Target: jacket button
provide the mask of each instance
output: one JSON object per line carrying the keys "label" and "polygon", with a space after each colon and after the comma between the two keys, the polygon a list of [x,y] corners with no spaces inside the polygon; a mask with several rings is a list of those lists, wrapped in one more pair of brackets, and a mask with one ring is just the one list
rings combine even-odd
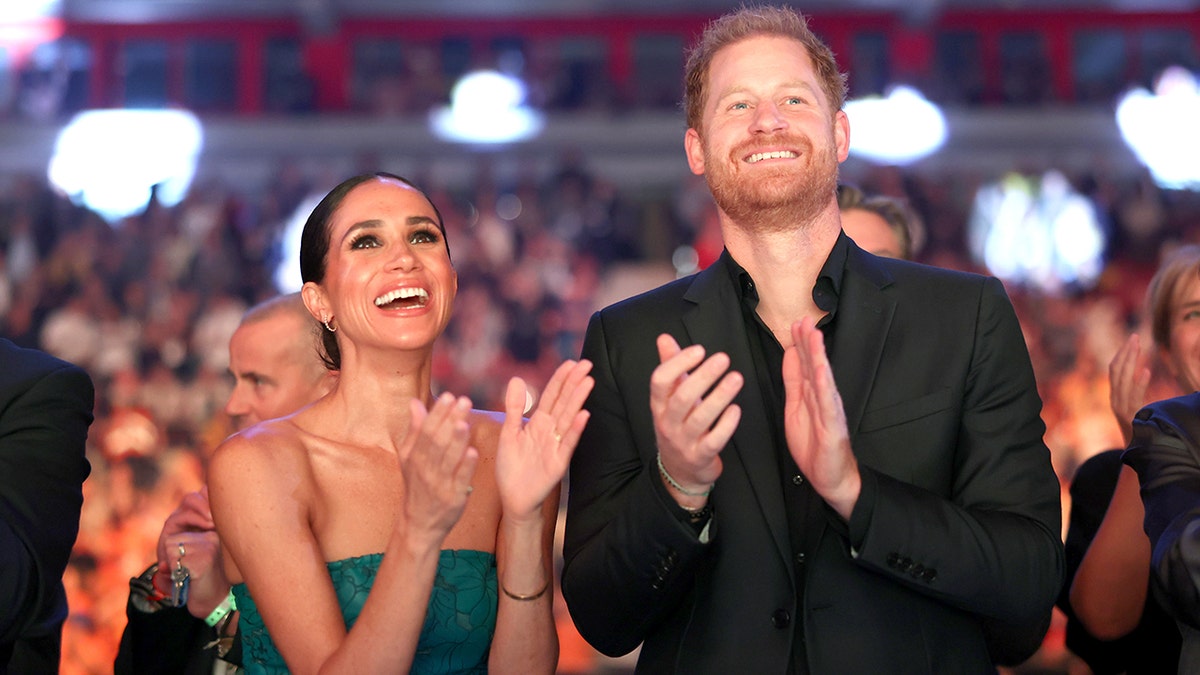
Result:
{"label": "jacket button", "polygon": [[899,565],[900,557],[898,554],[893,552],[887,558],[886,562],[889,567],[895,568]]}
{"label": "jacket button", "polygon": [[771,618],[772,624],[778,629],[783,629],[790,625],[790,614],[784,609],[777,609],[773,614]]}
{"label": "jacket button", "polygon": [[927,568],[921,577],[927,582],[932,582],[936,579],[937,575],[936,569],[931,568]]}
{"label": "jacket button", "polygon": [[793,484],[798,486],[803,484],[805,479],[804,479],[803,475],[797,474],[792,477]]}
{"label": "jacket button", "polygon": [[795,563],[802,565],[806,563],[806,554],[803,552],[799,552],[795,554]]}

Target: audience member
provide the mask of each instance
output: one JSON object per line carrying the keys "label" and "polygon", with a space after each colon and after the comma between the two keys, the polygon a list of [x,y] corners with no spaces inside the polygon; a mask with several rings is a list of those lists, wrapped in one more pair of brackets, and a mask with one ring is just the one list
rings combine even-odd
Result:
{"label": "audience member", "polygon": [[[237,613],[226,613],[230,585],[220,570],[220,543],[214,527],[206,490],[188,494],[167,519],[159,536],[156,562],[130,581],[130,593],[126,611],[128,619],[114,667],[115,674],[184,673],[213,673],[218,660],[240,664],[240,653],[231,651]],[[295,411],[328,393],[337,377],[318,359],[318,325],[309,315],[298,292],[266,300],[246,311],[229,342],[229,366],[236,382],[225,409],[239,429]],[[190,585],[186,608],[173,606],[170,601],[172,559],[184,550]],[[206,620],[220,613],[211,624]]]}
{"label": "audience member", "polygon": [[581,634],[605,654],[624,654],[641,644],[638,668],[647,672],[989,672],[996,660],[1018,661],[1035,651],[1046,629],[1063,570],[1059,487],[1043,437],[1039,395],[1020,327],[999,280],[867,255],[841,232],[836,194],[838,164],[849,155],[849,121],[842,107],[847,89],[830,52],[790,9],[752,6],[711,22],[687,61],[685,154],[694,173],[705,176],[719,208],[725,254],[706,270],[596,313],[588,328],[582,355],[595,363],[596,390],[587,402],[591,417],[571,466],[562,590]]}
{"label": "audience member", "polygon": [[93,420],[94,389],[90,378],[81,368],[36,350],[24,348],[0,338],[0,675],[47,675],[59,672],[62,628],[69,612],[62,579],[79,530],[83,483],[91,471],[84,452],[89,428]]}
{"label": "audience member", "polygon": [[883,195],[868,195],[855,186],[842,184],[838,188],[838,202],[842,230],[861,248],[876,255],[911,260],[919,251],[923,238],[923,228],[919,216],[904,201]]}
{"label": "audience member", "polygon": [[558,652],[551,612],[551,549],[559,485],[588,414],[580,409],[591,388],[590,363],[568,361],[556,369],[527,425],[521,420],[529,394],[522,379],[510,380],[503,415],[472,410],[469,398],[432,394],[432,353],[449,320],[457,286],[441,215],[423,192],[395,175],[379,173],[356,176],[340,183],[314,208],[301,235],[300,260],[305,305],[324,324],[323,345],[328,366],[340,375],[331,393],[294,415],[260,424],[232,436],[214,453],[209,476],[213,513],[223,548],[226,574],[233,583],[248,672],[288,669],[295,672],[456,672],[482,670],[552,673]]}
{"label": "audience member", "polygon": [[1150,572],[1154,596],[1177,622],[1182,639],[1177,671],[1180,675],[1200,672],[1200,392],[1152,403],[1138,412],[1133,422],[1133,439],[1122,460],[1137,472],[1145,512],[1144,529],[1149,538],[1151,551]]}
{"label": "audience member", "polygon": [[[1059,603],[1068,614],[1068,647],[1098,671],[1161,672],[1166,665],[1173,669],[1179,652],[1179,637],[1154,599],[1149,597],[1151,546],[1142,529],[1145,515],[1135,472],[1103,454],[1081,465],[1072,484],[1072,516],[1066,545],[1075,565],[1069,566],[1068,601]],[[1190,245],[1178,248],[1166,257],[1148,286],[1146,303],[1157,357],[1175,383],[1175,392],[1200,390],[1200,331],[1195,330],[1190,312],[1200,305],[1200,246]],[[1152,382],[1151,353],[1141,347],[1141,337],[1134,333],[1121,347],[1110,364],[1111,406],[1127,445],[1131,441],[1133,419],[1138,409],[1153,399],[1147,394]],[[1087,526],[1088,519],[1098,519],[1098,525]]]}

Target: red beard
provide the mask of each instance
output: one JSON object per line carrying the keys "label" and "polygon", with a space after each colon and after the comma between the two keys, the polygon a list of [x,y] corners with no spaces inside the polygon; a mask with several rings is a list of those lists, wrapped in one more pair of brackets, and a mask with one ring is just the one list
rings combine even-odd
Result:
{"label": "red beard", "polygon": [[766,167],[756,167],[750,172],[738,170],[744,168],[743,159],[763,146],[761,141],[744,143],[733,149],[724,161],[720,161],[705,148],[706,179],[717,205],[734,223],[772,230],[786,230],[811,220],[828,206],[836,191],[838,176],[838,162],[832,141],[826,148],[816,152],[808,138],[772,138],[772,147],[785,146],[799,148],[801,156],[793,161]]}

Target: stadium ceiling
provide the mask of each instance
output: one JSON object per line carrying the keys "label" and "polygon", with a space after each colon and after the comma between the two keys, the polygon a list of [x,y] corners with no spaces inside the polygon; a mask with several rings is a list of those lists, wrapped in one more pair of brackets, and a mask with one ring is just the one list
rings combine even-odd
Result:
{"label": "stadium ceiling", "polygon": [[[652,15],[673,14],[717,14],[743,4],[741,0],[537,0],[106,0],[59,0],[63,18],[88,21],[147,22],[228,17],[264,18],[294,16],[317,25],[357,16],[494,18],[596,16],[626,14]],[[846,10],[894,13],[915,20],[930,19],[945,11],[986,9],[1003,11],[1098,10],[1139,12],[1154,11],[1190,11],[1200,8],[1200,0],[805,0],[801,2],[774,0],[775,4],[789,4],[810,14]]]}

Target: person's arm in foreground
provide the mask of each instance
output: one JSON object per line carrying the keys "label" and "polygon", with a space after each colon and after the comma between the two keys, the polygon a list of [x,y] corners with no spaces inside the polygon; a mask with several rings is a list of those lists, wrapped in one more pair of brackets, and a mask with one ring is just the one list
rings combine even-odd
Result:
{"label": "person's arm in foreground", "polygon": [[[594,363],[595,388],[586,405],[591,415],[572,464],[566,535],[564,547],[563,592],[580,633],[601,652],[616,657],[636,648],[651,628],[672,612],[690,589],[697,565],[708,545],[688,519],[685,509],[700,509],[708,497],[683,494],[667,484],[654,464],[657,453],[667,473],[689,492],[703,492],[722,470],[720,455],[740,420],[740,409],[732,401],[744,383],[741,374],[731,371],[727,354],[709,354],[698,344],[681,349],[670,335],[659,335],[654,344],[637,346],[623,342],[619,357],[605,334],[605,313],[594,315],[585,337],[583,356]],[[648,346],[660,362],[649,375],[645,395],[621,390],[614,360]],[[634,429],[653,429],[652,447],[640,448]]]}
{"label": "person's arm in foreground", "polygon": [[[1137,626],[1143,612],[1149,583],[1150,545],[1143,529],[1144,512],[1136,473],[1130,467],[1123,467],[1103,520],[1087,550],[1071,583],[1070,598],[1072,610],[1085,628],[1099,640],[1113,640],[1128,634]],[[1119,349],[1110,364],[1110,403],[1127,446],[1131,439],[1133,418],[1144,404],[1151,374],[1140,348],[1140,337],[1134,333]]]}
{"label": "person's arm in foreground", "polygon": [[553,673],[557,667],[558,644],[552,609],[552,545],[557,516],[559,488],[588,417],[581,409],[592,387],[590,363],[569,361],[560,366],[547,385],[536,410],[525,424],[521,418],[526,401],[526,385],[518,377],[510,381],[506,394],[506,414],[499,444],[496,469],[503,514],[497,541],[498,583],[500,587],[497,623],[489,657],[490,673]]}

